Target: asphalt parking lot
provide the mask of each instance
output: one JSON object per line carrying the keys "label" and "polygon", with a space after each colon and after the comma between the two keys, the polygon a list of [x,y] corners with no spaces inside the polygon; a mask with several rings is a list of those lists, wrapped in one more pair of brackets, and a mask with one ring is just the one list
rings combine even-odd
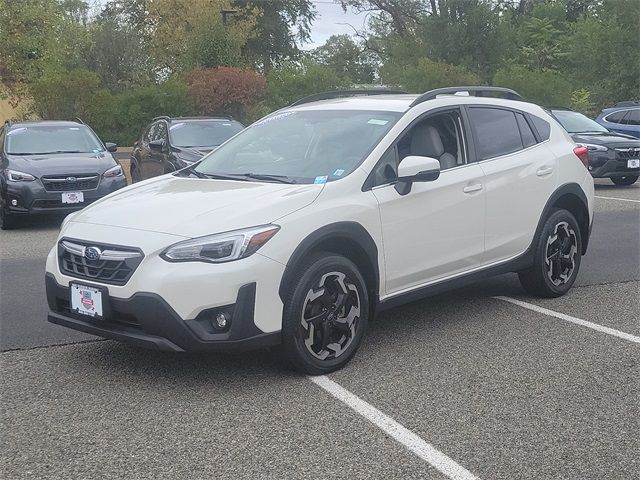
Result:
{"label": "asphalt parking lot", "polygon": [[44,257],[55,240],[60,219],[27,223],[19,230],[0,233],[0,296],[1,438],[0,477],[8,479],[39,478],[284,478],[520,479],[636,479],[640,468],[640,381],[640,183],[630,187],[614,187],[607,181],[597,181],[596,215],[592,239],[575,288],[563,299],[541,300],[527,296],[512,273],[386,312],[373,324],[358,355],[344,370],[315,380],[283,370],[267,351],[241,355],[174,355],[147,351],[67,330],[47,323],[43,281]]}

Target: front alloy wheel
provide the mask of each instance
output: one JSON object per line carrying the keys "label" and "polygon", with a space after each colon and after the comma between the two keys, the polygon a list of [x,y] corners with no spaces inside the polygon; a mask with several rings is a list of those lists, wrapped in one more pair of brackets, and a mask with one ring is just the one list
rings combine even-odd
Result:
{"label": "front alloy wheel", "polygon": [[556,286],[560,286],[570,280],[575,269],[575,259],[577,252],[577,236],[575,232],[566,221],[556,224],[553,232],[548,238],[545,259],[548,279]]}
{"label": "front alloy wheel", "polygon": [[365,281],[357,266],[347,258],[328,252],[320,252],[309,256],[308,260],[298,268],[287,290],[283,318],[281,354],[287,364],[297,370],[310,374],[325,374],[343,367],[355,354],[365,333],[368,321],[368,294]]}

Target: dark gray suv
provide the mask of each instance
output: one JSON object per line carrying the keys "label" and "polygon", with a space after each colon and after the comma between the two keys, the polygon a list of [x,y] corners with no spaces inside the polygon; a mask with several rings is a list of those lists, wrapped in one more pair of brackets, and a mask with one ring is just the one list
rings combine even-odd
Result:
{"label": "dark gray suv", "polygon": [[111,154],[118,148],[114,143],[103,144],[91,128],[79,121],[59,121],[13,122],[7,121],[0,129],[0,225],[2,229],[14,228],[17,217],[35,214],[65,213],[80,209],[106,195],[127,185],[123,170]]}

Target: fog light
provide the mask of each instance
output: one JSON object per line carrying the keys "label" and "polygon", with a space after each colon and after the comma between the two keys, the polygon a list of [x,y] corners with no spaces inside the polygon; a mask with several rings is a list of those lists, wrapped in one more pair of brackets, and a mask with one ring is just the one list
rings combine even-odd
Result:
{"label": "fog light", "polygon": [[11,201],[11,205],[13,206],[17,206],[18,204],[17,200],[16,199],[12,199]]}
{"label": "fog light", "polygon": [[225,329],[229,325],[230,321],[229,315],[223,312],[219,312],[216,316],[215,320],[216,324],[219,329]]}

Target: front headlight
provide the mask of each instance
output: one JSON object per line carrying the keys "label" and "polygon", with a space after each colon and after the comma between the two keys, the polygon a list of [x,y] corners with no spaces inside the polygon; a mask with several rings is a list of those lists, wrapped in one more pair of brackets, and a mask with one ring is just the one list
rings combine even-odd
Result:
{"label": "front headlight", "polygon": [[110,168],[104,172],[103,176],[106,177],[114,177],[121,176],[123,175],[123,171],[121,166],[119,165],[113,166],[115,167]]}
{"label": "front headlight", "polygon": [[8,181],[16,182],[27,181],[34,181],[36,177],[30,174],[18,171],[7,169],[6,174]]}
{"label": "front headlight", "polygon": [[593,144],[583,143],[578,143],[579,146],[583,146],[587,148],[590,152],[605,152],[609,149],[606,146]]}
{"label": "front headlight", "polygon": [[247,257],[253,254],[279,231],[280,226],[271,224],[206,236],[177,243],[168,248],[160,254],[163,259],[170,262],[199,261],[215,263],[227,262]]}

